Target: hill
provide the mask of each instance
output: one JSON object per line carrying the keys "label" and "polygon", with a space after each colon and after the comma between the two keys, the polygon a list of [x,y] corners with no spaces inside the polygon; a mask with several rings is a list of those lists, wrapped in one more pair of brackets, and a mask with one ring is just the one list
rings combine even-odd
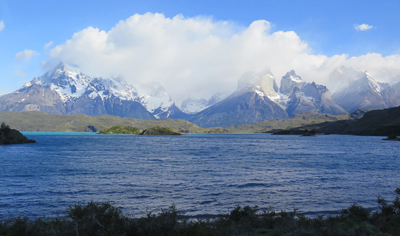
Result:
{"label": "hill", "polygon": [[291,117],[283,119],[270,120],[266,120],[252,124],[242,125],[238,126],[234,126],[226,128],[229,132],[238,133],[268,132],[275,130],[290,129],[298,127],[309,126],[320,124],[326,122],[331,122],[343,120],[352,120],[361,118],[365,112],[360,110],[350,114],[341,115],[337,115],[323,114],[312,112],[305,112],[301,114],[297,114]]}
{"label": "hill", "polygon": [[28,112],[4,111],[0,113],[0,120],[5,122],[12,127],[22,131],[46,131],[69,132],[97,132],[105,130],[115,126],[131,126],[143,130],[158,126],[163,127],[167,127],[182,133],[255,133],[268,132],[272,130],[283,129],[287,129],[309,125],[313,125],[320,124],[324,122],[328,122],[360,118],[365,113],[360,111],[344,115],[337,115],[321,114],[313,112],[306,112],[301,114],[297,114],[289,118],[273,120],[266,120],[256,123],[237,126],[233,126],[225,128],[218,127],[210,128],[202,128],[185,120],[175,119],[143,120],[131,118],[123,118],[116,116],[105,115],[95,116],[94,117],[80,114],[78,115],[70,115],[48,114],[44,112],[32,111]]}
{"label": "hill", "polygon": [[14,128],[23,131],[46,131],[69,132],[97,132],[116,126],[131,126],[143,130],[158,126],[171,128],[182,133],[200,133],[213,132],[213,129],[208,129],[202,128],[185,120],[175,119],[143,120],[131,118],[123,118],[116,116],[105,115],[95,116],[89,116],[80,114],[72,115],[49,114],[44,112],[36,111],[27,112],[9,111],[0,112],[0,120],[7,123]]}
{"label": "hill", "polygon": [[318,133],[333,134],[344,134],[359,135],[382,136],[400,136],[400,107],[396,107],[394,108],[389,108],[381,110],[374,110],[366,112],[362,118],[354,120],[342,120],[334,122],[327,122],[316,124],[307,125],[285,130],[287,131],[295,133],[295,131],[304,130],[314,130]]}

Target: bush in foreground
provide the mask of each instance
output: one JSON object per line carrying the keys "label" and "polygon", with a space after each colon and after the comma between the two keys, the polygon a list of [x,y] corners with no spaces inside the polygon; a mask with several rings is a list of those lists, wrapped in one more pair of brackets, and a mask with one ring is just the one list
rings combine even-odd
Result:
{"label": "bush in foreground", "polygon": [[0,222],[0,236],[17,236],[21,235],[40,236],[54,235],[77,236],[108,236],[115,235],[138,236],[197,236],[266,235],[319,235],[323,236],[362,235],[377,235],[381,236],[392,235],[400,235],[400,188],[396,189],[397,196],[393,202],[389,204],[384,198],[378,197],[379,211],[373,212],[357,204],[353,204],[349,208],[342,210],[339,215],[326,217],[322,216],[311,218],[297,213],[297,209],[288,212],[284,211],[265,210],[261,211],[257,206],[253,207],[247,206],[243,207],[237,206],[228,214],[213,218],[190,220],[181,215],[180,211],[173,205],[167,209],[162,209],[160,213],[156,214],[151,211],[139,219],[135,219],[124,215],[120,209],[107,202],[92,202],[67,207],[67,216],[60,218],[54,218],[30,220],[27,218],[19,217],[6,220]]}

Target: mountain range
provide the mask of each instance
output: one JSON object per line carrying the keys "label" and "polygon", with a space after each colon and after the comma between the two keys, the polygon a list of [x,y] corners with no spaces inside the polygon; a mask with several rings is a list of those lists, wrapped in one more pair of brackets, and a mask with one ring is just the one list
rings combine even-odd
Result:
{"label": "mountain range", "polygon": [[74,67],[60,63],[57,67],[49,71],[40,77],[35,78],[13,93],[0,96],[0,111],[42,111],[52,114],[84,114],[90,116],[102,115],[106,114],[123,117],[149,120],[167,118],[187,120],[202,127],[223,127],[254,123],[266,120],[287,118],[307,111],[334,115],[343,114],[360,109],[368,110],[373,109],[381,109],[400,105],[400,83],[394,84],[378,83],[366,72],[361,72],[345,67],[337,68],[330,76],[330,81],[336,81],[336,92],[331,97],[330,92],[326,86],[306,82],[292,70],[282,77],[279,89],[274,76],[269,69],[257,73],[253,72],[247,72],[239,79],[236,90],[230,95],[225,97],[221,94],[216,94],[209,99],[195,99],[189,98],[183,101],[180,107],[176,105],[162,85],[158,83],[143,84],[134,86],[119,78],[94,78],[86,75]]}

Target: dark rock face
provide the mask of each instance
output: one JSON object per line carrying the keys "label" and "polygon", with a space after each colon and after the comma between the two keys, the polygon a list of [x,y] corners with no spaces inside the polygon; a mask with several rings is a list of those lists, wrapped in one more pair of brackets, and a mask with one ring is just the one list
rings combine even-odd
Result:
{"label": "dark rock face", "polygon": [[341,107],[332,100],[330,96],[329,91],[326,87],[322,85],[318,85],[314,82],[310,83],[304,83],[302,87],[294,86],[293,91],[289,98],[286,108],[287,113],[291,116],[295,114],[298,114],[309,111],[320,113],[326,113],[334,115],[341,114],[346,114],[347,112]]}
{"label": "dark rock face", "polygon": [[295,87],[291,95],[290,95],[286,110],[289,116],[291,116],[295,114],[299,114],[307,111],[318,112],[319,110],[319,106],[314,102],[304,98],[301,91],[298,87]]}
{"label": "dark rock face", "polygon": [[311,82],[313,83],[308,83],[303,86],[301,90],[306,98],[311,98],[310,100],[316,104],[318,108],[315,112],[322,113],[326,113],[334,115],[341,114],[345,114],[347,113],[342,107],[337,104],[331,99],[329,91],[326,86],[320,85],[315,84],[315,82]]}

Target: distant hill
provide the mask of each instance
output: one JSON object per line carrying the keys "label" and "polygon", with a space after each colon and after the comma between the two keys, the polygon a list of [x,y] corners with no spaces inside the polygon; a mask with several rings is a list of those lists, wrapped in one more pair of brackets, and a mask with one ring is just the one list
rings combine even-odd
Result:
{"label": "distant hill", "polygon": [[8,124],[13,128],[23,131],[47,131],[70,132],[96,132],[104,130],[113,126],[129,126],[136,127],[143,130],[157,126],[166,127],[176,130],[182,133],[189,133],[193,132],[198,133],[213,132],[213,129],[207,129],[203,128],[184,120],[174,119],[143,120],[131,118],[123,118],[116,116],[105,115],[95,116],[89,116],[80,114],[74,115],[70,115],[50,114],[43,112],[34,111],[30,112],[4,111],[0,113],[0,121]]}
{"label": "distant hill", "polygon": [[400,136],[400,107],[396,107],[394,108],[389,108],[381,110],[375,110],[369,111],[364,114],[362,118],[353,120],[342,120],[334,122],[327,122],[316,124],[306,125],[291,129],[287,129],[288,131],[305,130],[314,130],[319,133],[332,134],[345,134],[360,135],[383,136]]}
{"label": "distant hill", "polygon": [[273,130],[290,129],[298,127],[302,127],[306,125],[310,126],[320,124],[326,122],[331,122],[345,120],[352,120],[361,118],[365,112],[363,111],[357,111],[350,114],[341,115],[337,115],[323,114],[312,112],[305,112],[301,114],[297,114],[293,116],[284,119],[268,120],[251,124],[242,125],[238,126],[227,127],[226,129],[231,132],[236,133],[242,133],[265,132],[269,132]]}
{"label": "distant hill", "polygon": [[337,115],[321,114],[313,112],[307,112],[284,119],[272,120],[267,120],[256,123],[237,126],[233,126],[225,128],[218,127],[208,128],[202,128],[185,120],[175,119],[144,120],[129,118],[122,118],[117,116],[103,115],[99,116],[75,115],[71,115],[49,114],[44,112],[32,111],[28,112],[4,111],[0,113],[0,121],[5,122],[12,127],[22,131],[47,131],[70,132],[97,132],[105,130],[114,126],[128,126],[135,127],[142,130],[148,129],[156,126],[167,127],[182,133],[256,133],[265,132],[278,129],[287,129],[306,125],[319,124],[328,121],[333,121],[353,119],[359,118],[365,113],[361,112],[357,115],[352,114],[342,115]]}

